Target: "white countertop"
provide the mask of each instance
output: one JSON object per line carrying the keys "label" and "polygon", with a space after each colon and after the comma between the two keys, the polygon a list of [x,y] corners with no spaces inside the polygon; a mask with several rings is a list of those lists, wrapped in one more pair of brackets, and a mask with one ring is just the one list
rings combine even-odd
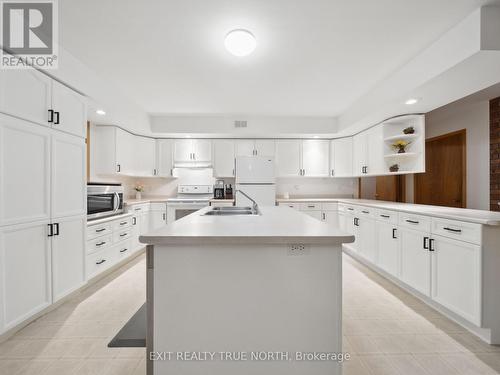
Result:
{"label": "white countertop", "polygon": [[115,220],[119,220],[123,218],[132,216],[132,213],[125,213],[123,214],[115,215],[113,216],[105,217],[101,219],[98,219],[87,221],[87,226],[91,226],[96,225]]}
{"label": "white countertop", "polygon": [[124,202],[125,206],[135,205],[139,204],[150,203],[166,203],[169,198],[172,198],[172,196],[161,196],[159,197],[147,197],[139,199],[132,198],[128,198],[124,199]]}
{"label": "white countertop", "polygon": [[302,244],[310,244],[339,245],[343,243],[349,243],[354,241],[354,237],[334,227],[296,211],[288,207],[269,206],[260,208],[262,214],[258,216],[202,216],[203,213],[213,208],[207,207],[172,223],[163,228],[139,237],[142,243],[159,245],[172,244],[187,244],[226,243],[289,244],[297,243]]}

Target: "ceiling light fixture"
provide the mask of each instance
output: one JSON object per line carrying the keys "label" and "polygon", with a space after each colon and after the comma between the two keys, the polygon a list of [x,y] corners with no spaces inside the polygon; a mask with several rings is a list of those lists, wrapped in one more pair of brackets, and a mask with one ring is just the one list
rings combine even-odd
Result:
{"label": "ceiling light fixture", "polygon": [[243,29],[237,29],[229,32],[226,36],[224,44],[226,49],[232,54],[236,56],[241,57],[246,56],[252,53],[255,49],[257,44],[255,36],[247,30]]}
{"label": "ceiling light fixture", "polygon": [[411,98],[409,99],[404,103],[407,105],[412,105],[416,104],[419,100],[420,99],[415,98]]}
{"label": "ceiling light fixture", "polygon": [[100,109],[96,110],[96,112],[97,114],[102,116],[106,115],[106,112],[103,110],[101,109]]}

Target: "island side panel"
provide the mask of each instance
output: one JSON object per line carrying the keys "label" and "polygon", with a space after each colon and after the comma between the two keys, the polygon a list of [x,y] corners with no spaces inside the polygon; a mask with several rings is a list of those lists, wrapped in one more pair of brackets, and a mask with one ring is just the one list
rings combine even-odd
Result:
{"label": "island side panel", "polygon": [[[341,352],[342,338],[341,326],[342,306],[342,259],[340,246],[307,245],[302,255],[295,255],[288,245],[255,245],[242,243],[199,246],[154,246],[154,352],[246,352],[250,357],[250,352],[289,352],[293,355],[297,352]],[[290,375],[297,374],[324,375],[341,374],[341,366],[333,361],[220,361],[220,355],[216,355],[216,361],[154,361],[154,374],[174,374],[195,375],[201,374],[238,375]]]}
{"label": "island side panel", "polygon": [[154,373],[154,362],[150,360],[150,353],[152,353],[154,349],[154,276],[154,245],[146,245],[146,258],[147,262],[146,271],[146,284],[147,288],[146,295],[146,306],[147,322],[146,345],[146,365],[147,374],[150,375]]}

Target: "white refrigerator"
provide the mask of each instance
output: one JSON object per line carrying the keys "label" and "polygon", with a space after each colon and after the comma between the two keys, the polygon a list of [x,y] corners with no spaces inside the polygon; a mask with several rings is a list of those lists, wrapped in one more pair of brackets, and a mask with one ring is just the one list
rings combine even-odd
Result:
{"label": "white refrigerator", "polygon": [[[274,206],[276,199],[275,170],[274,159],[271,157],[249,156],[238,156],[236,159],[236,171],[235,188],[244,192],[255,200],[259,206]],[[251,206],[251,201],[241,194],[235,191],[236,206]]]}

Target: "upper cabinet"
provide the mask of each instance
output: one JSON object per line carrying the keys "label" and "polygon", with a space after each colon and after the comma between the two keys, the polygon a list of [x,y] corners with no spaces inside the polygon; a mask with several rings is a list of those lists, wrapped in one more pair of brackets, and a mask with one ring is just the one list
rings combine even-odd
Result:
{"label": "upper cabinet", "polygon": [[161,177],[172,177],[173,173],[172,169],[173,167],[173,143],[174,143],[172,139],[156,139],[156,157],[157,175]]}
{"label": "upper cabinet", "polygon": [[214,176],[222,178],[223,177],[235,177],[235,141],[231,139],[219,139],[213,141],[214,169]]}
{"label": "upper cabinet", "polygon": [[174,166],[180,166],[184,165],[209,166],[212,164],[212,151],[211,140],[205,139],[176,139],[174,142]]}
{"label": "upper cabinet", "polygon": [[333,177],[353,177],[353,137],[347,137],[345,138],[335,139],[330,142],[330,175]]}
{"label": "upper cabinet", "polygon": [[84,97],[66,86],[33,69],[25,69],[21,70],[0,70],[0,112],[8,114],[71,134],[83,138],[85,137],[85,133],[87,114],[87,105]]}
{"label": "upper cabinet", "polygon": [[240,139],[236,141],[236,156],[263,156],[274,157],[275,153],[275,139]]}
{"label": "upper cabinet", "polygon": [[329,177],[329,140],[276,140],[276,157],[277,177],[284,177],[303,176],[310,177]]}

